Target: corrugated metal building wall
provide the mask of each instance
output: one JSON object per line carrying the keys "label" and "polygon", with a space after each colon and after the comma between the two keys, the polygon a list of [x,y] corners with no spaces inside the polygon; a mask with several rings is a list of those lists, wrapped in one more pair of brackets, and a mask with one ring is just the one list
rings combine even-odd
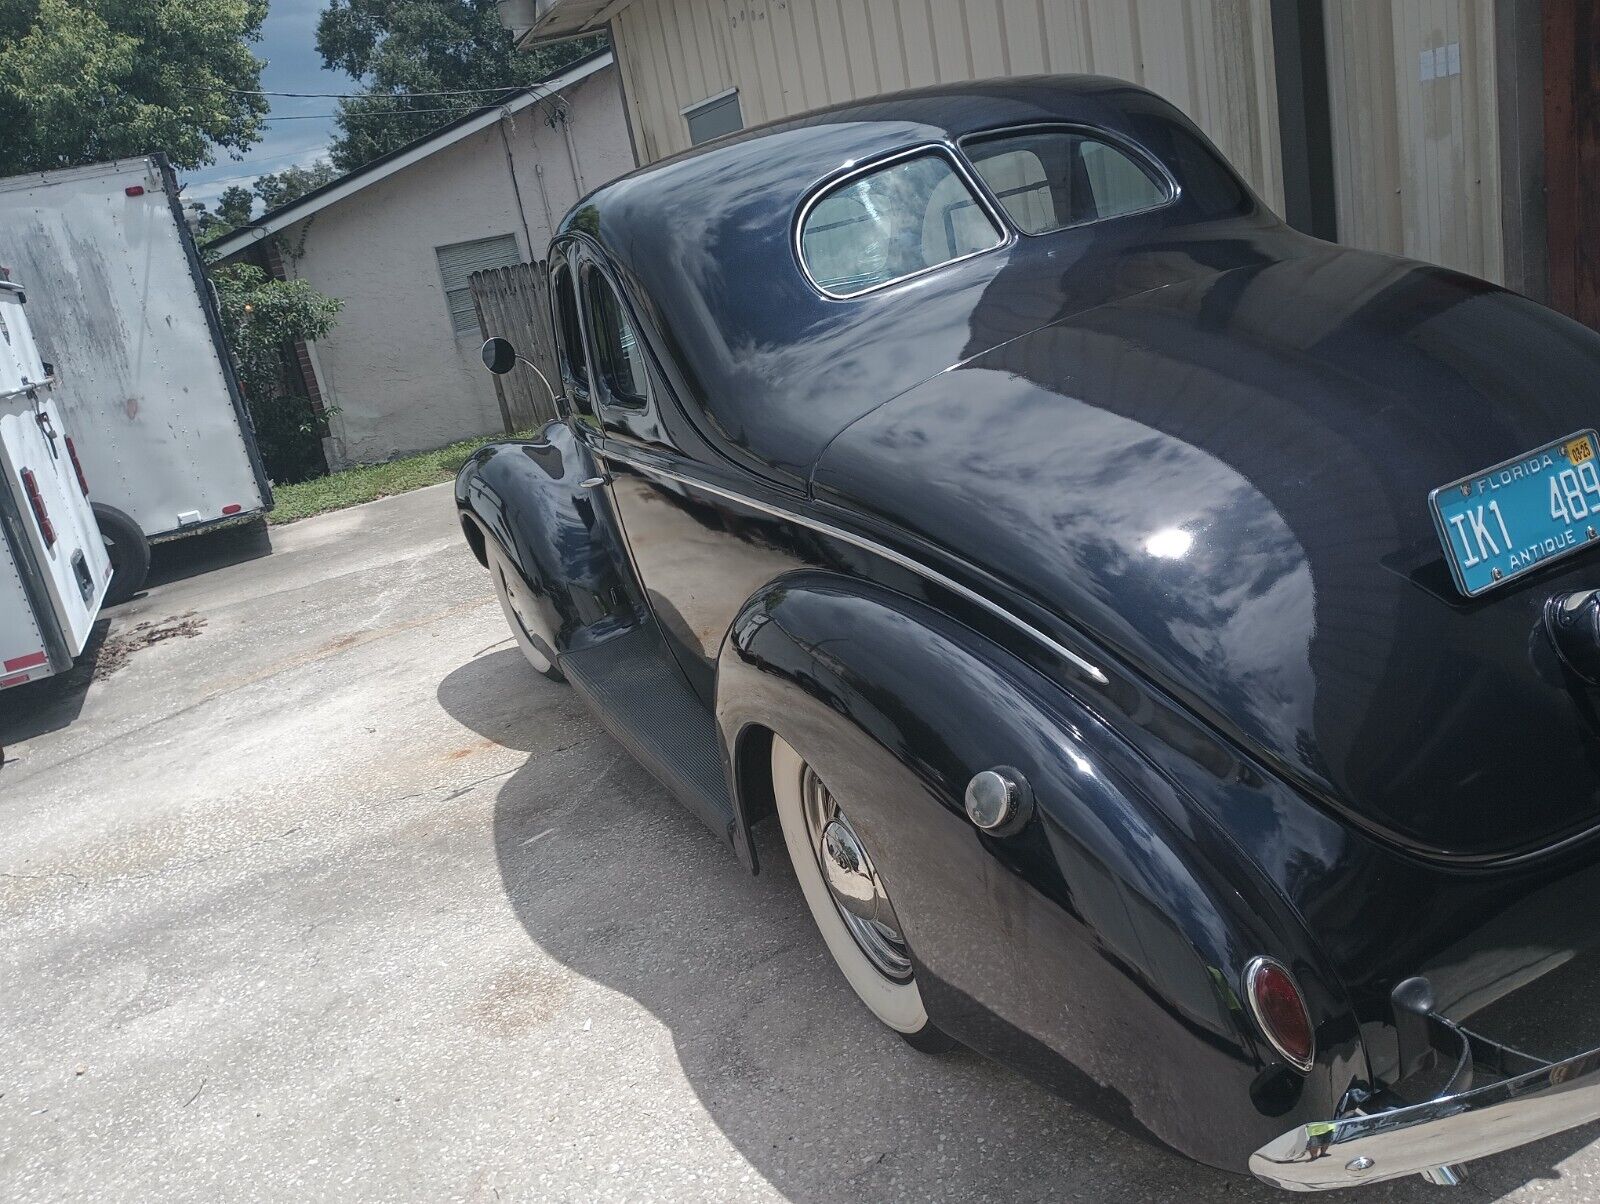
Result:
{"label": "corrugated metal building wall", "polygon": [[[1284,186],[1270,0],[631,0],[611,16],[639,156],[648,163],[691,144],[685,110],[735,88],[746,126],[847,99],[933,82],[1032,72],[1092,72],[1128,78],[1168,96],[1203,128],[1271,206],[1283,212]],[[1496,112],[1494,0],[1334,0],[1323,6],[1339,241],[1439,262],[1495,280],[1505,279]]]}
{"label": "corrugated metal building wall", "polygon": [[647,163],[690,146],[685,109],[737,87],[744,124],[749,125],[837,102],[932,83],[1012,74],[1089,72],[1127,78],[1161,92],[1196,121],[1271,205],[1282,206],[1282,183],[1268,0],[636,0],[618,12],[611,23],[640,157]]}
{"label": "corrugated metal building wall", "polygon": [[1352,0],[1324,5],[1339,242],[1426,259],[1499,282],[1504,280],[1495,75],[1495,32],[1492,0]]}

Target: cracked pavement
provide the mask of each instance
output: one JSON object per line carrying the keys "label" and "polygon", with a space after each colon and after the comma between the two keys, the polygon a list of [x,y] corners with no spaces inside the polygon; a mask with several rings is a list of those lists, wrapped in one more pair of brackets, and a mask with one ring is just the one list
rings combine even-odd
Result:
{"label": "cracked pavement", "polygon": [[[464,549],[445,485],[272,531],[269,557],[251,531],[219,534],[165,551],[151,590],[109,615],[109,635],[194,612],[196,633],[140,648],[101,682],[87,664],[65,679],[0,695],[0,924],[0,1198],[7,1200],[909,1200],[1262,1201],[1288,1198],[1252,1182],[1190,1165],[1122,1134],[973,1055],[921,1056],[878,1027],[849,994],[812,929],[772,831],[759,834],[769,872],[755,880],[593,723],[571,692],[532,673],[508,639],[487,578]],[[1456,1195],[1414,1181],[1354,1190],[1348,1200],[1600,1200],[1600,1164],[1592,1128],[1479,1164]]]}

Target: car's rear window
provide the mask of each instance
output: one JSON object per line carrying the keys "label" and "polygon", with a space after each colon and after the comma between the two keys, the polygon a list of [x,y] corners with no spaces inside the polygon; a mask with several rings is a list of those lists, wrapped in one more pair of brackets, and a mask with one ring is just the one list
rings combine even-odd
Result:
{"label": "car's rear window", "polygon": [[1089,133],[1064,128],[1013,132],[964,142],[963,150],[1018,228],[1028,234],[1039,234],[1149,209],[1165,203],[1171,196],[1166,182],[1132,153]]}
{"label": "car's rear window", "polygon": [[823,195],[806,211],[800,233],[800,251],[807,272],[822,291],[836,297],[849,297],[1001,244],[1006,236],[944,153],[930,152],[898,160],[845,181]]}

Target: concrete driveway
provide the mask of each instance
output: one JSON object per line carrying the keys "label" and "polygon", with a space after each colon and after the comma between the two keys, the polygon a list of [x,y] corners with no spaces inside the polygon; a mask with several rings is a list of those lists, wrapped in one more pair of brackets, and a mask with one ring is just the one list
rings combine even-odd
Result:
{"label": "concrete driveway", "polygon": [[[589,720],[569,690],[535,676],[509,642],[486,576],[465,551],[443,486],[274,531],[273,554],[163,584],[113,614],[100,657],[114,672],[10,692],[0,705],[0,932],[0,1200],[472,1199],[1280,1201],[1288,1197],[1148,1148],[970,1054],[926,1058],[877,1027],[834,972],[769,831],[763,878],[753,879]],[[1483,1163],[1456,1195],[1414,1181],[1347,1194],[1349,1200],[1600,1199],[1600,1163],[1591,1129]],[[200,549],[224,560],[256,551],[250,536],[219,535]]]}

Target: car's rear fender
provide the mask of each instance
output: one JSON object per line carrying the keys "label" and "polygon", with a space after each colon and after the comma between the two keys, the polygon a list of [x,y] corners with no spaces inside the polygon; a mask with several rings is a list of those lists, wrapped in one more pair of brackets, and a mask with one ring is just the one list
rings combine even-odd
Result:
{"label": "car's rear fender", "polygon": [[[717,715],[734,769],[740,845],[769,788],[749,750],[776,731],[820,772],[846,808],[883,875],[910,945],[931,1018],[960,1039],[1060,1088],[1087,1087],[1087,1104],[1140,1126],[1194,1158],[1242,1171],[1250,1153],[1301,1116],[1329,1115],[1367,1068],[1348,1001],[1292,909],[1231,843],[1125,742],[1064,691],[976,633],[925,605],[883,588],[829,573],[805,571],[774,580],[750,600],[733,626],[719,659]],[[1250,959],[1264,953],[1294,968],[1317,1025],[1317,1063],[1305,1077],[1277,1063],[1241,1005],[1241,976]],[[972,774],[999,765],[1015,767],[1032,783],[1037,818],[1015,837],[991,838],[968,821],[961,798]]]}

